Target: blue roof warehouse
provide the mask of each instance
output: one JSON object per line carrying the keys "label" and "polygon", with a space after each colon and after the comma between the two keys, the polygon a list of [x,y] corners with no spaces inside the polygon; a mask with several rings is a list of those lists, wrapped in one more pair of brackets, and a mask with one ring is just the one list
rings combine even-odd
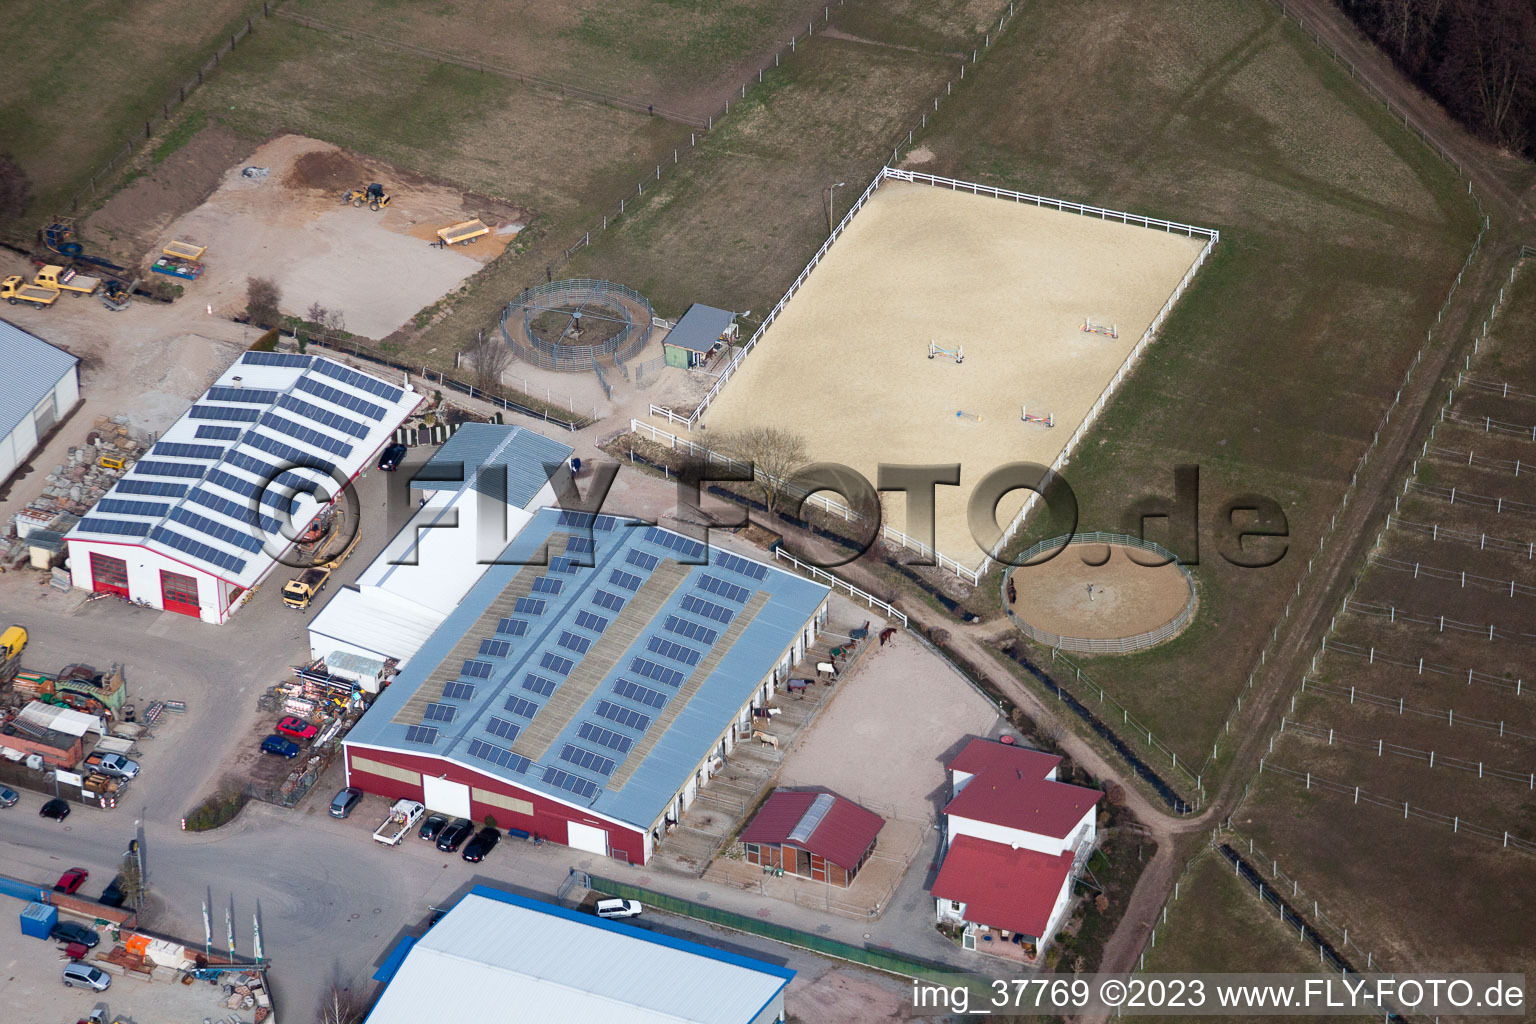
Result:
{"label": "blue roof warehouse", "polygon": [[346,738],[348,783],[382,796],[420,800],[433,810],[532,832],[583,850],[644,864],[669,820],[676,820],[735,745],[738,729],[750,729],[752,707],[770,698],[811,644],[827,613],[827,587],[664,529],[623,519],[545,508],[532,518]]}

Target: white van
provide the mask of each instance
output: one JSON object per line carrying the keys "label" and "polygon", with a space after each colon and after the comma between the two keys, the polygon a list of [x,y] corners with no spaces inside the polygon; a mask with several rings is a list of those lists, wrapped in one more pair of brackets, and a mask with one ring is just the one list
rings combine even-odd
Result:
{"label": "white van", "polygon": [[73,987],[77,986],[88,987],[96,991],[106,991],[112,982],[108,973],[97,967],[85,963],[71,962],[63,968],[63,982],[66,987]]}
{"label": "white van", "polygon": [[642,913],[642,906],[638,901],[621,899],[607,899],[596,902],[596,915],[605,918],[626,918],[638,916]]}

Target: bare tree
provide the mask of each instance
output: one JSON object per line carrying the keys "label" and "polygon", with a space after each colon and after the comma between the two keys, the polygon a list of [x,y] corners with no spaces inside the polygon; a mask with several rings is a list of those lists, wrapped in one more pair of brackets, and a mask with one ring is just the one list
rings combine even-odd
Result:
{"label": "bare tree", "polygon": [[334,339],[345,333],[346,326],[344,313],[338,309],[327,312],[324,322],[325,328]]}
{"label": "bare tree", "polygon": [[334,982],[323,998],[319,1020],[321,1024],[361,1024],[367,1013],[366,1001],[338,982]]}
{"label": "bare tree", "polygon": [[329,312],[320,302],[316,301],[308,308],[306,315],[306,320],[318,328],[324,329],[327,324]]}
{"label": "bare tree", "polygon": [[788,482],[810,464],[809,446],[803,435],[777,427],[765,426],[746,428],[721,434],[713,438],[713,447],[738,460],[751,463],[754,468],[755,485],[759,488],[770,517],[776,515],[778,507],[787,495]]}
{"label": "bare tree", "polygon": [[271,278],[258,278],[253,276],[248,278],[248,300],[246,309],[247,317],[252,324],[265,328],[278,327],[281,315],[278,308],[281,298],[280,290]]}
{"label": "bare tree", "polygon": [[483,330],[478,332],[475,340],[468,349],[468,354],[475,373],[477,387],[486,391],[498,391],[501,385],[503,374],[511,359],[511,349],[493,333],[489,334]]}

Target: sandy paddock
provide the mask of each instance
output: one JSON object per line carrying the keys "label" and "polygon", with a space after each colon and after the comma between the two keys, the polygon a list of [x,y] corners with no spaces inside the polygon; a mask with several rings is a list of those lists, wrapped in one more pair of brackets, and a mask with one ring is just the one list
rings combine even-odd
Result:
{"label": "sandy paddock", "polygon": [[1138,551],[1116,545],[1086,544],[1070,546],[1049,560],[1021,566],[1010,575],[1017,598],[1008,607],[1020,619],[1039,630],[1065,637],[1100,639],[1131,637],[1150,632],[1175,619],[1194,597],[1189,580],[1175,563],[1154,566],[1158,556]]}
{"label": "sandy paddock", "polygon": [[[937,547],[966,566],[978,564],[983,554],[970,535],[964,510],[972,487],[986,472],[1013,460],[1051,465],[1198,255],[1206,240],[925,185],[886,181],[857,215],[703,417],[703,437],[752,424],[773,424],[805,434],[814,458],[852,465],[874,483],[879,463],[962,463],[961,486],[937,488]],[[929,340],[965,350],[963,363],[928,356]],[[999,507],[999,522],[1006,524],[1022,505],[1026,492],[1013,492]],[[1118,339],[1081,331],[1084,317],[1118,326]],[[1054,428],[1020,421],[1021,407],[1054,417]],[[888,508],[892,525],[901,530],[906,519],[898,496]]]}
{"label": "sandy paddock", "polygon": [[[202,204],[172,223],[158,242],[180,239],[207,246],[204,275],[195,282],[176,281],[186,288],[186,301],[227,316],[244,310],[248,276],[271,277],[280,287],[282,312],[301,316],[315,303],[344,315],[347,331],[380,340],[406,324],[417,312],[454,289],[504,249],[522,225],[517,219],[492,222],[493,232],[472,245],[443,250],[430,247],[437,229],[481,215],[483,204],[463,193],[381,165],[366,164],[325,142],[289,135],[268,142],[226,172],[218,189]],[[339,181],[384,182],[392,203],[380,212],[341,204]],[[293,173],[305,154],[324,154],[328,174],[305,177]],[[249,166],[269,168],[265,178],[244,178],[242,168]]]}

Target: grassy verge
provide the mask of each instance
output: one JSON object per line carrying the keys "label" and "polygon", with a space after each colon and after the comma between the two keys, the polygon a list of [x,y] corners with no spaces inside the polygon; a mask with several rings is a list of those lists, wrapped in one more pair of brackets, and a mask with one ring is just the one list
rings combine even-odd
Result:
{"label": "grassy verge", "polygon": [[185,819],[185,830],[192,832],[212,831],[232,821],[249,801],[249,796],[244,787],[225,782],[218,791],[205,799],[190,811]]}

